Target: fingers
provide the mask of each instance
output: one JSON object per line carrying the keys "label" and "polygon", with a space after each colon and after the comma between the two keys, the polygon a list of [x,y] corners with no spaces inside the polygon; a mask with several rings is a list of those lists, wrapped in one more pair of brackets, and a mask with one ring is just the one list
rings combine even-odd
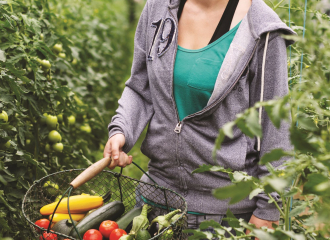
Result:
{"label": "fingers", "polygon": [[111,170],[115,168],[116,166],[121,167],[126,167],[126,166],[131,164],[133,159],[132,156],[129,156],[125,153],[121,151],[119,154],[119,156],[118,161],[114,161],[114,160],[112,161],[109,167]]}
{"label": "fingers", "polygon": [[121,167],[125,167],[130,164],[132,163],[132,156],[129,156],[121,150],[125,143],[125,138],[123,134],[114,134],[108,141],[105,147],[103,155],[104,157],[108,157],[111,156],[112,158],[111,164],[108,166],[110,169],[114,169],[117,166]]}
{"label": "fingers", "polygon": [[104,151],[103,156],[104,158],[112,156],[111,155],[110,140],[108,140],[108,141],[105,147],[104,146]]}
{"label": "fingers", "polygon": [[111,142],[110,143],[111,154],[113,161],[114,161],[118,163],[119,159],[119,155],[120,147],[118,142],[117,141],[113,141]]}

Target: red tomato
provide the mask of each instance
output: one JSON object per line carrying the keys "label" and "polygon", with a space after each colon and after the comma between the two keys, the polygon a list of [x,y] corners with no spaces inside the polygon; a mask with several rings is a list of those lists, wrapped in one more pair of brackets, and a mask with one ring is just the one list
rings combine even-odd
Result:
{"label": "red tomato", "polygon": [[109,220],[105,220],[107,221],[103,221],[100,225],[99,230],[104,237],[109,238],[109,237],[111,233],[114,229],[118,229],[119,227],[117,223],[113,221]]}
{"label": "red tomato", "polygon": [[[50,223],[51,222],[47,219],[40,219],[41,220],[37,220],[35,223],[36,225],[45,229],[47,229]],[[36,229],[39,234],[41,230],[39,228],[35,227],[35,229]]]}
{"label": "red tomato", "polygon": [[57,235],[53,233],[49,232],[50,233],[44,232],[42,237],[41,235],[39,238],[39,240],[58,240]]}
{"label": "red tomato", "polygon": [[102,240],[103,238],[102,234],[97,230],[95,229],[91,229],[87,231],[86,231],[83,237],[84,240]]}
{"label": "red tomato", "polygon": [[120,229],[115,229],[111,232],[109,240],[119,240],[120,237],[124,235],[126,235],[128,234],[124,231],[126,230]]}

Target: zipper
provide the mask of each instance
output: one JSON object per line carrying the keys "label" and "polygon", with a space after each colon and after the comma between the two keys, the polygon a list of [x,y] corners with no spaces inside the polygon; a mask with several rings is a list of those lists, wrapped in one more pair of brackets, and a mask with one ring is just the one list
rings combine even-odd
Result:
{"label": "zipper", "polygon": [[[171,93],[172,100],[174,105],[177,119],[178,122],[174,130],[174,133],[175,131],[178,135],[181,131],[182,125],[182,120],[181,122],[179,116],[178,111],[174,97],[174,78],[172,73]],[[173,18],[176,23],[177,28],[176,39],[176,46],[177,44],[178,38],[178,22],[176,18],[173,14],[170,7],[168,7],[168,9]],[[176,47],[174,53],[173,59],[173,63],[172,68],[174,73],[175,58],[177,51],[177,46]]]}

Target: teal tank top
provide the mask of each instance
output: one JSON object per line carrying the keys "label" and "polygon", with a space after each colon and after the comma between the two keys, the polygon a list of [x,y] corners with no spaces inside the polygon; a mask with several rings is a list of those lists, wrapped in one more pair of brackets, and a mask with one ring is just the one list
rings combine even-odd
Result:
{"label": "teal tank top", "polygon": [[216,80],[226,54],[241,22],[218,39],[210,44],[200,49],[192,50],[178,46],[174,68],[173,78],[174,84],[173,88],[175,101],[178,111],[180,121],[187,116],[203,109],[206,105],[213,91]]}

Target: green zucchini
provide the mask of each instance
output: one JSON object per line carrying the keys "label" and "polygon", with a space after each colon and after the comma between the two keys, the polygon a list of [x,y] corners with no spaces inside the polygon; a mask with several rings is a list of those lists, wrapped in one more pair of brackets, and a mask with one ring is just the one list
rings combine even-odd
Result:
{"label": "green zucchini", "polygon": [[[71,220],[70,220],[65,219],[58,222],[53,226],[51,230],[53,230],[54,232],[63,233],[61,234],[69,235],[69,234],[73,227]],[[66,238],[62,237],[58,236],[58,238],[61,240]],[[78,223],[79,222],[73,221],[76,226]]]}
{"label": "green zucchini", "polygon": [[117,223],[120,229],[124,229],[127,233],[129,233],[132,227],[132,223],[134,218],[135,217],[140,215],[142,210],[142,207],[136,207],[138,208],[134,208],[128,212],[118,220],[117,219]]}
{"label": "green zucchini", "polygon": [[[104,221],[107,220],[111,220],[115,221],[116,220],[124,213],[125,209],[125,208],[122,202],[118,201],[114,201],[107,204],[97,209],[84,218],[78,223],[76,227],[81,237],[85,234],[86,231],[90,229],[99,229],[99,225]],[[70,231],[70,236],[75,237],[73,238],[78,238],[78,235],[74,228]]]}

